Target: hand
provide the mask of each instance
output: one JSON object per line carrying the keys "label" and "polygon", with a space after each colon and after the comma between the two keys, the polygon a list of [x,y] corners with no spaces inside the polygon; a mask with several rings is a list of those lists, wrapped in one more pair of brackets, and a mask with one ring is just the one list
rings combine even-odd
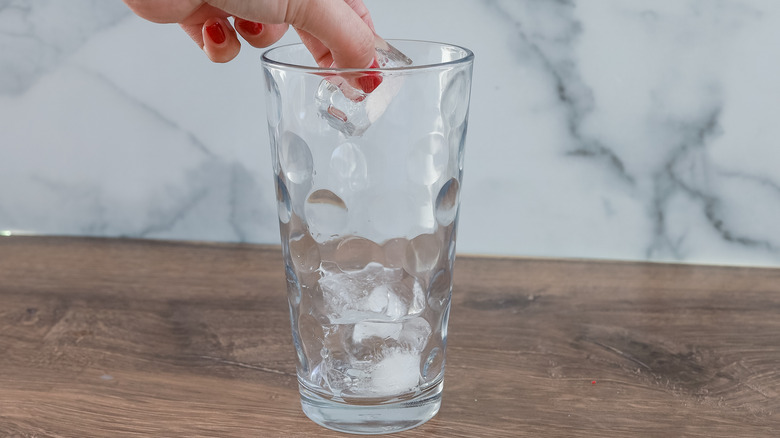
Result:
{"label": "hand", "polygon": [[[213,62],[227,62],[235,58],[241,47],[237,33],[252,46],[260,48],[269,46],[279,40],[287,30],[289,25],[294,27],[318,64],[323,67],[364,68],[370,65],[374,56],[374,29],[369,13],[362,0],[140,0],[123,0],[135,13],[150,21],[161,23],[179,23],[182,28],[204,51]],[[235,29],[227,19],[230,15],[234,17]]]}

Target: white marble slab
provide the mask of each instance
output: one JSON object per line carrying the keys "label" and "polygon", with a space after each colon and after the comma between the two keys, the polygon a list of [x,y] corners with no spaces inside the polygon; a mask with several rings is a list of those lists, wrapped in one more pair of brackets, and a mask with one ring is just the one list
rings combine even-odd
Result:
{"label": "white marble slab", "polygon": [[[468,46],[476,53],[458,252],[780,266],[780,5],[772,0],[614,0],[394,1],[368,0],[379,33],[386,37],[439,40]],[[134,16],[119,1],[0,0],[0,232],[15,232],[259,242],[279,242],[258,49],[245,48],[237,60],[225,65],[213,65],[176,25],[153,25]],[[292,31],[284,41],[297,40]]]}

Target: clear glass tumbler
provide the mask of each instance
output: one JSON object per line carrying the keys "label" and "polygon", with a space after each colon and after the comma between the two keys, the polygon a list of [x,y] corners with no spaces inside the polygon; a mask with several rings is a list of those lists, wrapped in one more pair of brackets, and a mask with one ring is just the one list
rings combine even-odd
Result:
{"label": "clear glass tumbler", "polygon": [[374,434],[405,430],[424,423],[438,412],[441,401],[465,140],[470,96],[473,55],[468,49],[441,43],[397,40],[388,44],[378,38],[376,69],[325,69],[317,67],[303,44],[270,48],[262,57],[267,89],[267,110],[293,338],[297,357],[297,372],[303,410],[313,421],[328,428],[351,433]]}

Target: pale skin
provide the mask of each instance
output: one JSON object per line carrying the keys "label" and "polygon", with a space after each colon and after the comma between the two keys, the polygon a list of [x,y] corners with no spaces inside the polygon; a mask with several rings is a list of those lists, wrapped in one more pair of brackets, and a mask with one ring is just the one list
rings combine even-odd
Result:
{"label": "pale skin", "polygon": [[[241,45],[239,36],[252,46],[260,48],[269,46],[278,41],[291,26],[296,30],[318,64],[323,67],[366,68],[372,63],[374,55],[374,28],[369,12],[361,0],[131,0],[124,0],[134,13],[147,20],[159,23],[178,23],[183,29],[213,62],[228,62],[238,55]],[[234,27],[227,19],[234,16]]]}

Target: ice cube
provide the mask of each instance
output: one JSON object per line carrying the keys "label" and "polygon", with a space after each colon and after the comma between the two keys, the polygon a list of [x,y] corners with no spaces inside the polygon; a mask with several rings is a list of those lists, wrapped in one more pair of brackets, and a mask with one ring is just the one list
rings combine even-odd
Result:
{"label": "ice cube", "polygon": [[385,268],[381,263],[370,262],[362,270],[342,272],[322,270],[322,276],[318,281],[330,322],[334,324],[353,324],[368,319],[379,319],[383,320],[394,319],[405,312],[405,307],[398,303],[399,299],[392,290],[392,285],[400,282],[403,277],[402,269]]}
{"label": "ice cube", "polygon": [[372,321],[362,321],[354,325],[352,339],[354,343],[360,343],[372,337],[375,337],[383,339],[398,339],[404,326],[399,323]]}
{"label": "ice cube", "polygon": [[425,348],[432,330],[430,324],[423,317],[418,317],[407,320],[403,323],[403,327],[400,332],[397,338],[403,347],[413,352],[420,352]]}
{"label": "ice cube", "polygon": [[407,313],[407,308],[403,301],[396,294],[392,288],[385,284],[377,286],[367,297],[367,307],[372,311],[378,313],[382,313],[393,320],[397,319],[403,316]]}
{"label": "ice cube", "polygon": [[370,373],[370,379],[365,380],[366,390],[377,396],[388,395],[398,395],[414,389],[419,382],[420,374],[420,365],[421,357],[417,354],[401,351],[403,350],[394,349],[387,352],[381,360],[373,368]]}
{"label": "ice cube", "polygon": [[379,67],[384,68],[393,68],[407,66],[412,64],[412,60],[381,38],[375,35],[375,41],[376,57]]}
{"label": "ice cube", "polygon": [[[383,114],[401,87],[404,79],[400,76],[382,76],[380,72],[373,72],[369,69],[364,72],[352,73],[330,76],[322,80],[315,95],[320,115],[333,127],[347,136],[360,136]],[[412,60],[376,35],[375,40],[376,52],[375,61],[371,68],[395,68],[411,65]]]}
{"label": "ice cube", "polygon": [[368,296],[366,302],[368,310],[369,309],[373,312],[379,313],[380,312],[384,312],[388,305],[388,297],[389,289],[384,285],[376,286]]}
{"label": "ice cube", "polygon": [[328,388],[336,395],[339,395],[353,384],[354,376],[350,374],[350,370],[353,370],[350,358],[342,350],[333,350],[323,349],[322,354],[322,361],[314,369],[312,373],[315,376],[319,376],[320,383],[323,387]]}
{"label": "ice cube", "polygon": [[412,302],[409,307],[408,313],[414,315],[422,313],[425,308],[426,298],[419,281],[415,277],[413,288],[413,297]]}

